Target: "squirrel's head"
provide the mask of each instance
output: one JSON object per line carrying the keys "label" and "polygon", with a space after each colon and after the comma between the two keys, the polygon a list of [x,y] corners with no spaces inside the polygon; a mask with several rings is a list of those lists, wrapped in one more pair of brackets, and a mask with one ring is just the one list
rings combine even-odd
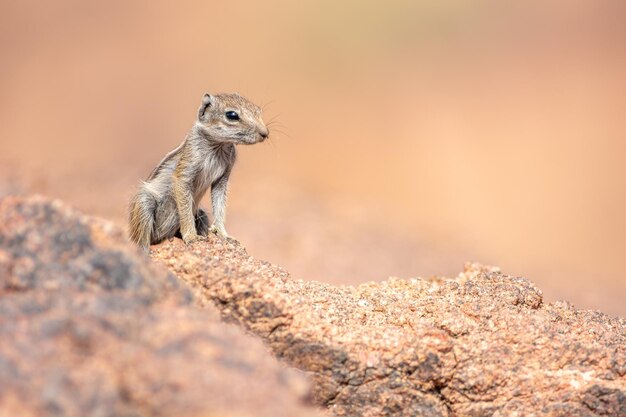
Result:
{"label": "squirrel's head", "polygon": [[238,94],[221,94],[213,95],[205,93],[198,111],[198,119],[197,126],[208,136],[213,140],[221,142],[227,142],[239,144],[252,144],[264,141],[269,135],[269,131],[261,117],[262,109]]}

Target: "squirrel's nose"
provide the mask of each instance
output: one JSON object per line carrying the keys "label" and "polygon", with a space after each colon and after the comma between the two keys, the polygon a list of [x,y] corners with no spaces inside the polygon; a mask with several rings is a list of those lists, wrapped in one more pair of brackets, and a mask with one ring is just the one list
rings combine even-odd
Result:
{"label": "squirrel's nose", "polygon": [[265,127],[263,127],[259,129],[259,133],[264,139],[268,137],[269,133],[269,130]]}

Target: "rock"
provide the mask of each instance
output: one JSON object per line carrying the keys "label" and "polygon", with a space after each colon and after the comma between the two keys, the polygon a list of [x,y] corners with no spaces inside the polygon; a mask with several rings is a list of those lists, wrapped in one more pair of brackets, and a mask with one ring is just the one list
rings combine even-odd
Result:
{"label": "rock", "polygon": [[286,270],[253,258],[234,240],[223,241],[212,235],[207,242],[196,243],[189,249],[177,239],[154,248],[153,257],[190,285],[197,297],[217,306],[226,321],[237,323],[267,341],[276,356],[314,377],[314,401],[340,416],[626,416],[626,320],[590,311],[580,311],[563,302],[545,304],[540,291],[526,279],[507,276],[496,269],[470,263],[456,279],[396,279],[357,286],[337,286],[291,279]]}
{"label": "rock", "polygon": [[261,342],[231,325],[222,324],[215,308],[198,308],[189,289],[169,273],[153,264],[144,253],[127,244],[121,230],[107,222],[82,216],[59,202],[39,197],[24,198],[8,197],[0,201],[0,376],[0,416],[313,416],[321,413],[304,405],[302,399],[308,392],[308,383],[301,372],[287,369],[270,356]]}

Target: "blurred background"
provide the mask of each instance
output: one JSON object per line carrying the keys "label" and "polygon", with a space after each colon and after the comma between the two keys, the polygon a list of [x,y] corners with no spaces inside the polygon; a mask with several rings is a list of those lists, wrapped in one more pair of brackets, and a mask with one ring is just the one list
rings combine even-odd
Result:
{"label": "blurred background", "polygon": [[179,144],[192,124],[203,92],[238,92],[265,108],[265,121],[276,120],[270,143],[241,148],[231,187],[227,228],[253,255],[282,265],[298,278],[350,284],[396,276],[456,275],[468,259],[499,266],[508,274],[528,277],[542,288],[548,300],[567,299],[579,307],[626,315],[626,149],[626,2],[598,0],[508,1],[445,0],[341,1],[153,1],[149,2],[62,0],[52,2],[0,0],[0,192],[35,191],[64,199],[86,212],[110,218],[124,226],[127,199],[165,153]]}

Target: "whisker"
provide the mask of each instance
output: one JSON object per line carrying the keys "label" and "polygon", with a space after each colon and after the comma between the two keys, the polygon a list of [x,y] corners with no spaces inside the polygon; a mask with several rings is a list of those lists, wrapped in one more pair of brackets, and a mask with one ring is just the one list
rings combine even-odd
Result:
{"label": "whisker", "polygon": [[[291,139],[291,135],[286,132],[282,131],[278,129],[276,129],[272,131],[280,136],[282,136],[281,135],[288,138],[289,139]],[[272,137],[272,135],[269,136]]]}
{"label": "whisker", "polygon": [[292,137],[290,133],[277,129],[276,129],[272,131],[274,132],[279,136],[283,136],[289,139],[293,138]]}
{"label": "whisker", "polygon": [[285,125],[279,122],[271,122],[267,124],[268,128],[270,127],[273,128],[280,128],[288,130],[290,129]]}
{"label": "whisker", "polygon": [[261,107],[263,111],[265,111],[267,107],[275,102],[275,100],[271,100],[271,101],[267,103],[262,105]]}
{"label": "whisker", "polygon": [[268,125],[277,124],[283,124],[279,121],[275,119],[277,118],[274,118],[267,123]]}
{"label": "whisker", "polygon": [[275,115],[277,116],[272,117],[272,119],[268,122],[267,123],[268,125],[274,123],[276,123],[276,118],[277,120],[280,116],[280,114]]}

